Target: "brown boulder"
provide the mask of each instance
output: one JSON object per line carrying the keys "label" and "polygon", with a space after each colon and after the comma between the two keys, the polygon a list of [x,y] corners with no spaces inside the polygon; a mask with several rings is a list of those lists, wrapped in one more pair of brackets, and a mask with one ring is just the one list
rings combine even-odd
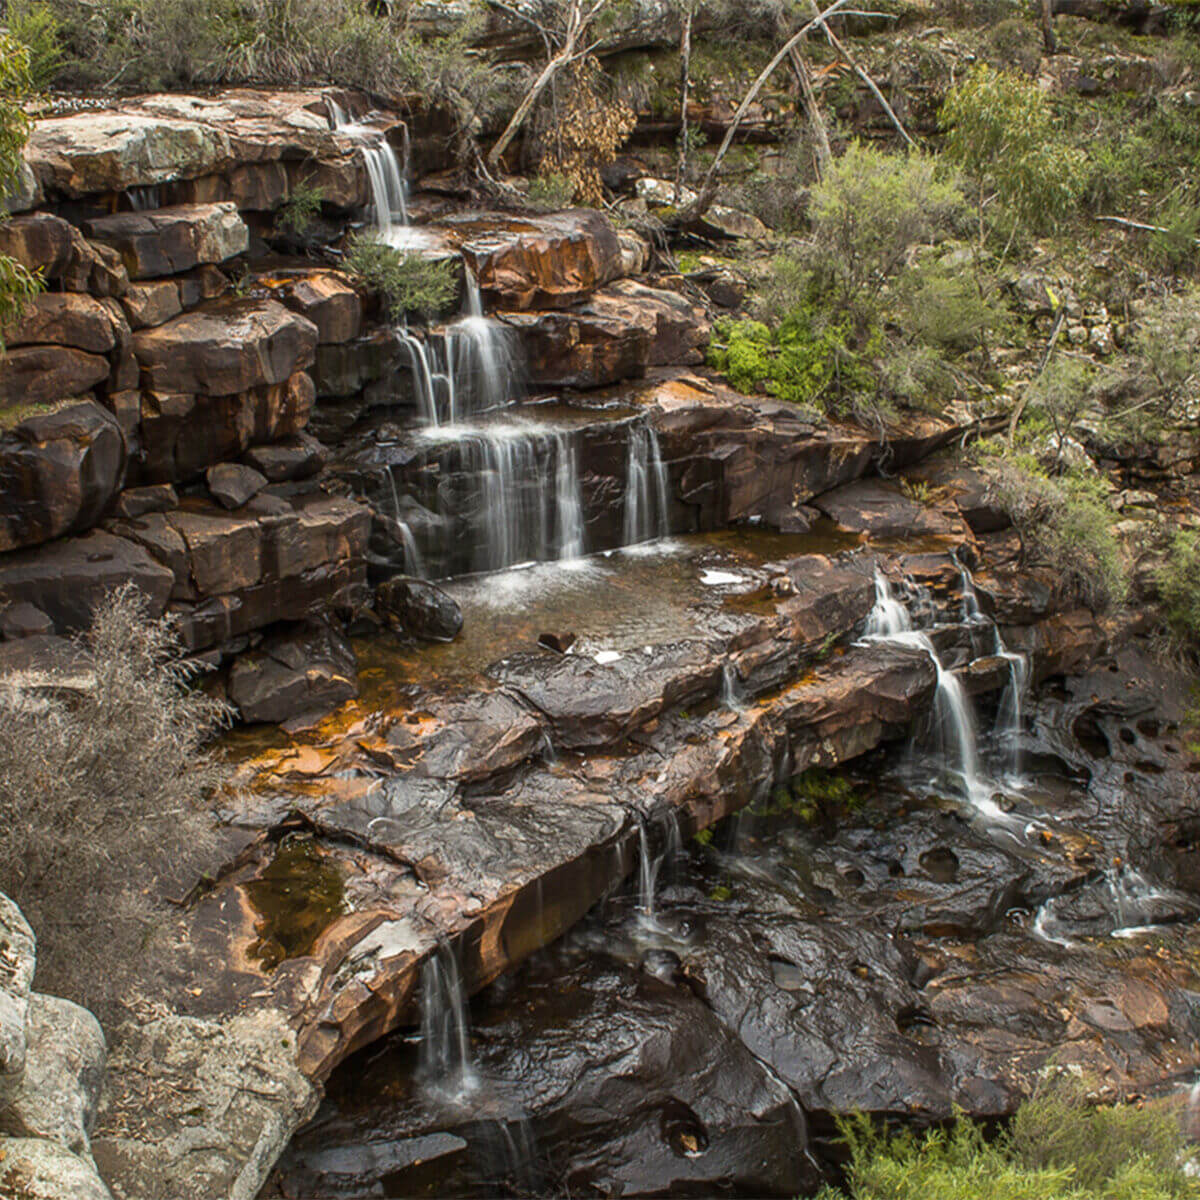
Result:
{"label": "brown boulder", "polygon": [[178,284],[172,278],[132,283],[122,298],[122,304],[130,325],[134,329],[153,327],[163,324],[181,312],[183,307],[181,303]]}
{"label": "brown boulder", "polygon": [[591,310],[636,315],[639,320],[647,316],[652,317],[654,330],[651,342],[649,364],[653,366],[670,365],[698,365],[704,362],[704,348],[708,342],[710,327],[704,309],[677,292],[660,288],[652,288],[633,279],[622,279],[614,282],[592,296],[586,307]]}
{"label": "brown boulder", "polygon": [[0,436],[0,552],[31,545],[89,527],[95,523],[120,486],[126,463],[125,440],[115,418],[92,400],[70,401],[53,411],[31,416]]}
{"label": "brown boulder", "polygon": [[101,303],[90,296],[71,293],[44,293],[34,298],[20,318],[6,327],[5,340],[9,347],[40,343],[72,347],[95,354],[102,354],[112,350],[116,342],[110,315]]}
{"label": "brown boulder", "polygon": [[654,329],[654,319],[644,314],[622,314],[571,310],[566,312],[504,313],[500,318],[519,333],[527,366],[529,382],[538,387],[593,388],[644,375],[649,358]]}
{"label": "brown boulder", "polygon": [[33,406],[43,405],[88,392],[109,376],[109,363],[107,359],[71,347],[50,345],[32,345],[13,348],[0,359],[0,414],[6,409],[26,410]]}
{"label": "brown boulder", "polygon": [[363,315],[362,298],[340,273],[329,271],[317,271],[294,278],[264,281],[278,299],[288,308],[312,321],[317,327],[319,344],[344,343],[358,337],[361,331]]}
{"label": "brown boulder", "polygon": [[264,385],[282,383],[312,364],[318,336],[316,325],[272,300],[230,299],[209,302],[156,328],[139,331],[134,337],[135,351],[143,372],[143,385],[157,392],[227,396]]}
{"label": "brown boulder", "polygon": [[40,269],[46,283],[59,284],[69,291],[88,291],[91,275],[98,262],[96,253],[76,228],[64,220],[48,213],[35,213],[14,217],[0,223],[0,252],[15,259],[30,271]]}
{"label": "brown boulder", "polygon": [[219,263],[246,251],[249,244],[248,231],[233,203],[176,206],[137,212],[120,213],[84,222],[83,228],[89,239],[109,245],[118,252],[130,278],[135,280],[177,274],[205,263]]}

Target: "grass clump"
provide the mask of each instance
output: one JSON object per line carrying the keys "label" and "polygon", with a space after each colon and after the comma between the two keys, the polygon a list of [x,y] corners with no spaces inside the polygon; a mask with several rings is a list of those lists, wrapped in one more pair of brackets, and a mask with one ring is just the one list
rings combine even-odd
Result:
{"label": "grass clump", "polygon": [[1165,562],[1158,570],[1157,581],[1169,625],[1176,636],[1194,649],[1200,649],[1200,531],[1188,530],[1176,532]]}
{"label": "grass clump", "polygon": [[196,669],[181,659],[182,650],[170,622],[150,617],[144,596],[131,585],[123,585],[98,606],[89,634],[79,644],[78,666],[48,667],[37,676],[0,677],[0,888],[20,906],[38,936],[38,986],[107,1013],[126,996],[126,987],[143,965],[152,934],[163,921],[163,895],[172,875],[212,844],[212,821],[204,806],[205,795],[222,780],[222,772],[203,746],[226,719],[226,706],[191,688]]}
{"label": "grass clump", "polygon": [[301,182],[293,187],[289,196],[280,207],[276,215],[276,221],[278,226],[300,236],[307,233],[320,213],[324,195],[320,187],[309,183]]}
{"label": "grass clump", "polygon": [[365,235],[358,235],[349,240],[344,259],[344,267],[350,275],[366,288],[381,297],[392,319],[401,320],[412,313],[428,319],[445,311],[455,300],[458,288],[455,266],[450,260],[426,258],[415,254],[407,254]]}
{"label": "grass clump", "polygon": [[1068,1077],[1044,1085],[1019,1107],[1008,1129],[989,1141],[979,1124],[962,1116],[947,1127],[921,1135],[908,1130],[889,1136],[861,1114],[838,1122],[849,1156],[847,1191],[824,1190],[820,1200],[998,1200],[1176,1200],[1198,1194],[1183,1165],[1184,1143],[1176,1117],[1170,1111],[1141,1109],[1128,1105],[1091,1107],[1083,1084]]}
{"label": "grass clump", "polygon": [[550,171],[531,178],[526,195],[527,200],[530,206],[541,211],[554,211],[568,207],[573,201],[575,194],[575,184],[562,172]]}

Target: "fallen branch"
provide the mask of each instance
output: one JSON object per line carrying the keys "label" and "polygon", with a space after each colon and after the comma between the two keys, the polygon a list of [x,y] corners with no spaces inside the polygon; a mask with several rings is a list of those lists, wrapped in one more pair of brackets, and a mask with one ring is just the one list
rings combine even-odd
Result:
{"label": "fallen branch", "polygon": [[832,153],[827,130],[806,65],[797,47],[793,47],[790,53],[791,64],[796,75],[802,101],[808,121],[812,128],[817,162],[817,174],[818,180],[824,176],[831,160]]}
{"label": "fallen branch", "polygon": [[1066,319],[1067,308],[1065,300],[1060,303],[1050,337],[1036,372],[1026,387],[1010,418],[1007,434],[1007,442],[1011,450],[1018,423],[1026,407],[1033,388],[1046,369]]}
{"label": "fallen branch", "polygon": [[[1170,229],[1117,216],[1101,215],[1095,218],[1096,220],[1117,225],[1123,227],[1140,231],[1167,234],[1171,233]],[[1200,238],[1192,238],[1193,244],[1200,246]]]}

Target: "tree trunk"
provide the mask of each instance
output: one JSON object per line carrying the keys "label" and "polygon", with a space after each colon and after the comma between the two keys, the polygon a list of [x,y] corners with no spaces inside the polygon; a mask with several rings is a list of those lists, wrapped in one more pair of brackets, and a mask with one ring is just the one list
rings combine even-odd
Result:
{"label": "tree trunk", "polygon": [[677,208],[681,202],[682,194],[688,164],[689,142],[688,108],[690,89],[691,34],[694,14],[694,4],[689,0],[684,16],[680,45],[680,123],[677,164],[675,179],[674,203]]}
{"label": "tree trunk", "polygon": [[1047,55],[1055,55],[1058,50],[1053,21],[1054,15],[1053,0],[1041,0],[1041,19],[1044,50]]}

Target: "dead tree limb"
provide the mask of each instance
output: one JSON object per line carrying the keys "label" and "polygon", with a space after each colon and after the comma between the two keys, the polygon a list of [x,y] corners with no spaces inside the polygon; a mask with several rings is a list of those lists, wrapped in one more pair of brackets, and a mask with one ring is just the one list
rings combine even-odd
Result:
{"label": "dead tree limb", "polygon": [[1045,371],[1049,363],[1067,316],[1067,308],[1065,300],[1060,302],[1050,336],[1036,372],[1024,390],[1020,400],[1013,410],[1008,424],[1007,437],[1008,446],[1011,449],[1018,424],[1031,396],[1034,387]]}
{"label": "dead tree limb", "polygon": [[[858,78],[866,85],[889,119],[910,149],[916,148],[916,144],[881,91],[870,76],[852,56],[827,23],[823,23],[822,27],[827,40],[834,49],[850,66]],[[816,0],[809,0],[810,6],[815,14],[818,10]]]}
{"label": "dead tree limb", "polygon": [[[1145,223],[1117,216],[1105,215],[1099,215],[1094,219],[1104,222],[1139,231],[1164,234],[1168,234],[1172,231],[1165,227]],[[1200,238],[1193,238],[1193,243],[1200,246]]]}
{"label": "dead tree limb", "polygon": [[680,39],[680,123],[674,195],[673,201],[677,208],[681,201],[689,154],[689,138],[688,107],[690,91],[691,34],[695,7],[693,0],[686,0]]}
{"label": "dead tree limb", "polygon": [[1054,27],[1054,9],[1053,0],[1041,0],[1040,4],[1041,14],[1041,20],[1044,50],[1047,55],[1055,55],[1058,51],[1058,47]]}
{"label": "dead tree limb", "polygon": [[701,215],[711,206],[716,189],[716,175],[722,161],[729,149],[744,117],[767,81],[792,50],[797,47],[812,29],[823,25],[828,18],[845,7],[851,0],[835,0],[826,9],[804,25],[786,41],[748,89],[727,129],[716,155],[706,174],[697,197],[682,215],[687,219],[693,219]]}
{"label": "dead tree limb", "polygon": [[820,109],[807,67],[798,47],[793,47],[790,53],[791,64],[796,75],[802,101],[808,122],[812,129],[817,163],[818,180],[824,176],[832,157],[832,153],[826,125]]}
{"label": "dead tree limb", "polygon": [[580,0],[570,0],[567,21],[561,49],[549,59],[496,142],[488,153],[486,161],[494,169],[499,163],[501,158],[545,88],[562,68],[592,52],[594,44],[579,50],[579,42],[595,17],[608,0],[596,0],[585,10]]}

